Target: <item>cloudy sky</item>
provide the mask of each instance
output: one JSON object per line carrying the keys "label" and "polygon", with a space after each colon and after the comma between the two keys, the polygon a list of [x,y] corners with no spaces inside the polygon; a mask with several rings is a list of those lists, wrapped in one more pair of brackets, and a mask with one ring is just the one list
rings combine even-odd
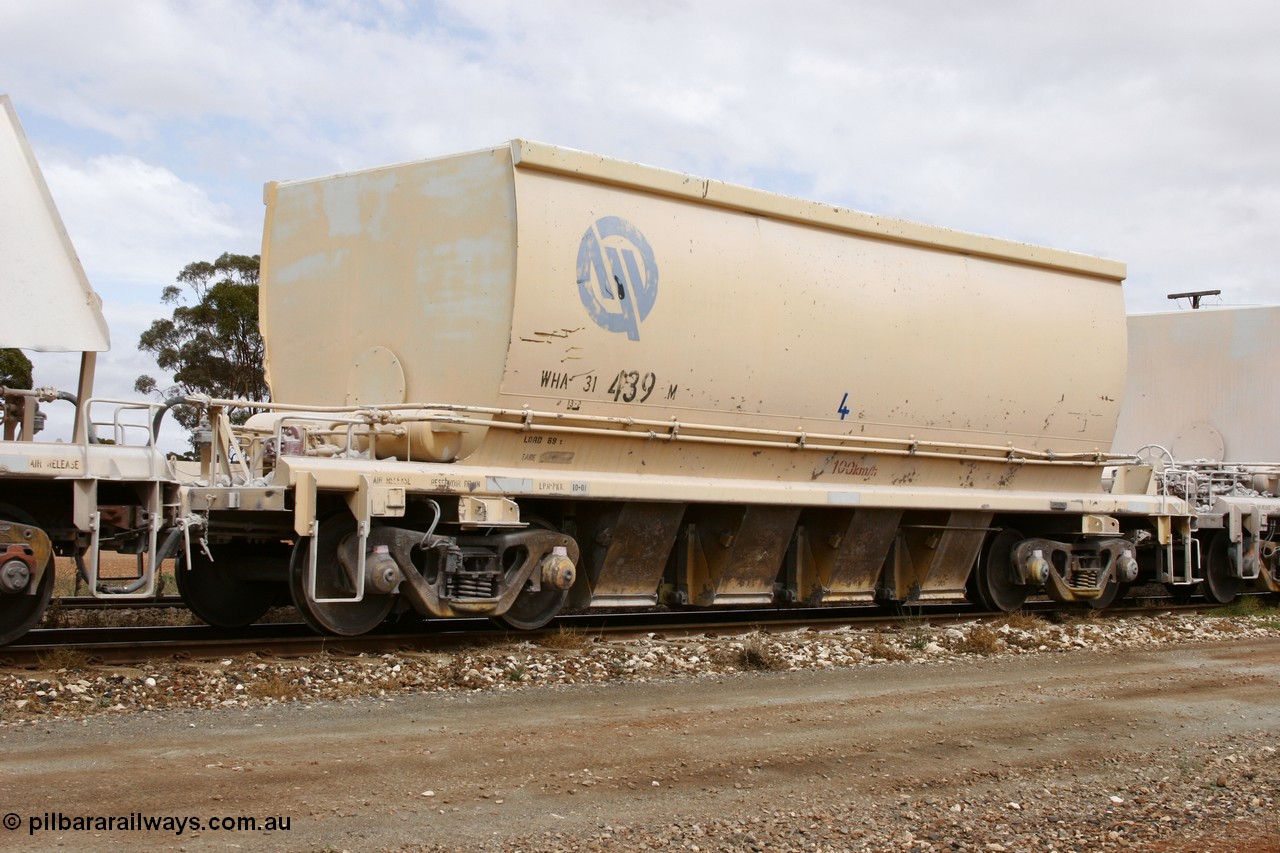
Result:
{"label": "cloudy sky", "polygon": [[[99,392],[130,395],[135,376],[156,370],[136,348],[138,334],[162,310],[160,292],[189,261],[260,250],[263,182],[315,176],[486,147],[520,136],[877,213],[1114,258],[1129,264],[1126,301],[1130,311],[1166,310],[1170,292],[1221,288],[1223,304],[1280,303],[1280,281],[1271,271],[1280,243],[1280,10],[1275,2],[943,0],[477,0],[333,2],[6,0],[0,3],[0,91],[11,96],[92,284],[104,298],[113,351],[99,360]],[[74,387],[74,361],[42,356],[37,383]]]}

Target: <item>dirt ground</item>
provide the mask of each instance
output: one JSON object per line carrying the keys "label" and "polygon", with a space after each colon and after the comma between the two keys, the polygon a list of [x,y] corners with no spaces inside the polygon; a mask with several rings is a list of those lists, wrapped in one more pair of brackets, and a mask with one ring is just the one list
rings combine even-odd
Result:
{"label": "dirt ground", "polygon": [[[763,673],[694,680],[412,696],[338,703],[153,713],[31,723],[0,729],[0,850],[286,850],[291,851],[636,849],[655,845],[688,849],[949,850],[1280,850],[1274,801],[1249,788],[1277,784],[1279,763],[1259,765],[1280,743],[1280,640],[1255,640],[1114,653],[1089,652],[812,672]],[[214,829],[210,818],[289,818],[288,831]],[[1186,811],[1222,816],[1182,827]],[[169,828],[141,829],[139,822],[167,818]],[[108,815],[126,822],[124,830],[105,828]],[[201,828],[175,826],[183,818],[200,818]]]}

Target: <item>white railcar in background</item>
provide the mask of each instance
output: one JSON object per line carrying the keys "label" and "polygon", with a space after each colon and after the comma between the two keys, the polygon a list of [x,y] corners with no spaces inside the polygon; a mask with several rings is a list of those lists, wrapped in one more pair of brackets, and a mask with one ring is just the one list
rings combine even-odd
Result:
{"label": "white railcar in background", "polygon": [[[155,407],[148,403],[92,399],[96,354],[109,348],[108,330],[99,299],[86,278],[8,96],[0,97],[0,275],[6,321],[0,325],[0,346],[38,352],[81,352],[78,388],[74,394],[48,387],[0,389],[4,402],[4,432],[0,452],[0,645],[16,639],[40,621],[54,586],[54,553],[75,557],[79,571],[90,588],[117,598],[147,597],[155,594],[158,562],[177,539],[160,540],[161,531],[172,526],[177,480],[172,464],[153,445],[150,428]],[[104,548],[138,555],[139,569],[135,578],[99,583],[98,554]],[[71,436],[42,435],[40,404],[74,406],[75,416]]]}
{"label": "white railcar in background", "polygon": [[1194,513],[1202,592],[1210,599],[1226,603],[1250,588],[1280,592],[1280,557],[1276,543],[1280,506],[1280,456],[1276,426],[1280,421],[1280,401],[1269,353],[1280,327],[1280,307],[1247,307],[1136,315],[1129,317],[1129,364],[1126,392],[1115,443],[1116,449],[1138,454],[1154,466],[1156,475],[1153,489],[1188,500]]}

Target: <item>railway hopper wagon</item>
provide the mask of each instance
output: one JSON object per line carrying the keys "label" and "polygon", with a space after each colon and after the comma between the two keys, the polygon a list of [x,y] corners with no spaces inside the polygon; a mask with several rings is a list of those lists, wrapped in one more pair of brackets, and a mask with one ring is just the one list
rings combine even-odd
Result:
{"label": "railway hopper wagon", "polygon": [[[1125,378],[1124,266],[1113,261],[874,216],[532,142],[518,141],[487,150],[324,178],[268,184],[259,311],[272,400],[243,427],[231,427],[225,412],[242,401],[210,401],[214,435],[201,484],[182,487],[180,517],[196,542],[183,569],[191,607],[227,625],[252,619],[281,582],[314,628],[340,634],[367,632],[398,608],[438,617],[484,614],[521,629],[542,626],[563,607],[738,606],[973,599],[1009,611],[1040,591],[1064,602],[1104,604],[1147,565],[1184,562],[1191,542],[1184,502],[1149,490],[1137,465],[1103,490],[1103,467],[1130,460],[1110,454]],[[235,553],[278,553],[241,575]]]}
{"label": "railway hopper wagon", "polygon": [[1158,491],[1187,500],[1194,510],[1194,557],[1179,570],[1161,570],[1158,579],[1170,584],[1177,593],[1186,594],[1197,588],[1208,598],[1225,604],[1246,591],[1280,592],[1280,496],[1280,453],[1274,426],[1280,419],[1280,400],[1274,392],[1274,377],[1267,355],[1280,321],[1280,307],[1247,307],[1134,315],[1129,318],[1129,365],[1127,390],[1116,437],[1116,448],[1140,455],[1154,467]]}
{"label": "railway hopper wagon", "polygon": [[[91,590],[104,597],[141,598],[156,594],[157,563],[179,544],[170,524],[177,506],[176,471],[150,438],[156,407],[144,402],[122,402],[92,399],[96,356],[110,345],[98,295],[92,290],[70,242],[9,97],[0,95],[0,259],[0,286],[7,321],[0,325],[0,347],[81,354],[78,386],[75,394],[49,387],[0,389],[4,405],[4,424],[0,447],[0,644],[11,642],[36,624],[45,612],[54,584],[54,554],[75,557],[80,575]],[[137,571],[133,577],[99,580],[98,554],[105,549],[137,556]],[[41,403],[75,412],[69,435],[45,430]]]}

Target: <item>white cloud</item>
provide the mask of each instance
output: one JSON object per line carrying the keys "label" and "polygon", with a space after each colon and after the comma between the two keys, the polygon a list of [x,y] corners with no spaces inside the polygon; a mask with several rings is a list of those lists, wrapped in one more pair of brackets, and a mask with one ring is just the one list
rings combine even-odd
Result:
{"label": "white cloud", "polygon": [[[162,290],[188,262],[213,259],[226,250],[255,253],[260,239],[260,225],[249,231],[237,223],[229,205],[212,201],[204,189],[184,181],[169,170],[126,155],[108,155],[77,164],[58,159],[42,164],[42,170],[89,280],[103,300],[103,308],[111,334],[112,351],[98,356],[95,396],[117,399],[135,399],[134,381],[143,374],[155,375],[162,385],[168,381],[149,355],[137,351],[137,341],[152,321],[169,313],[159,298]],[[75,392],[78,383],[79,355],[33,354],[37,383]],[[49,436],[70,437],[71,407],[54,404],[46,407]],[[169,449],[184,449],[179,436],[167,436]]]}
{"label": "white cloud", "polygon": [[212,201],[204,189],[179,179],[170,169],[148,164],[127,155],[94,157],[81,165],[58,160],[42,166],[46,180],[91,281],[138,284],[153,290],[158,300],[160,288],[172,282],[180,269],[193,260],[211,259],[229,248],[237,248],[254,239],[242,224],[234,223],[230,206]]}

